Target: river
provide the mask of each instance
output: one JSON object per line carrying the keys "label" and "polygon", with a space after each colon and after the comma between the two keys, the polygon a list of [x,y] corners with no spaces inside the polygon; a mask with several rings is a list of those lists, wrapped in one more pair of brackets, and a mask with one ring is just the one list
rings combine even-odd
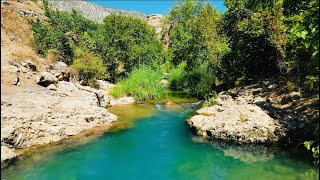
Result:
{"label": "river", "polygon": [[250,179],[319,179],[319,170],[308,161],[298,152],[285,152],[271,147],[240,145],[218,141],[208,141],[192,133],[185,122],[201,104],[189,99],[174,95],[168,102],[165,98],[136,105],[108,108],[109,111],[119,116],[119,120],[115,123],[114,127],[105,132],[81,138],[73,143],[61,143],[49,146],[41,150],[36,150],[20,158],[11,165],[1,171],[1,179],[14,180],[12,179],[51,180],[64,179],[68,180],[93,179],[97,180],[102,179],[160,179]]}

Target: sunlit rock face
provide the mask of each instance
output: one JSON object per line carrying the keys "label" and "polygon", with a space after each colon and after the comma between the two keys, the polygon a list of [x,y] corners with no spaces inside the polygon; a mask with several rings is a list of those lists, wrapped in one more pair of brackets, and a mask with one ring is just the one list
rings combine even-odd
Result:
{"label": "sunlit rock face", "polygon": [[82,0],[58,0],[60,1],[54,0],[49,0],[50,5],[55,9],[67,11],[71,12],[73,8],[77,11],[82,15],[87,18],[98,22],[102,22],[105,16],[116,13],[120,13],[127,16],[133,16],[137,17],[146,18],[147,15],[144,14],[136,11],[121,10],[119,9],[109,8],[98,5],[94,3]]}
{"label": "sunlit rock face", "polygon": [[188,122],[190,126],[196,130],[198,134],[215,139],[227,140],[234,141],[241,144],[244,143],[263,144],[268,143],[274,143],[278,141],[281,137],[285,135],[284,130],[278,122],[272,118],[258,106],[253,104],[249,104],[246,102],[239,101],[235,101],[231,96],[227,95],[219,94],[217,100],[218,104],[210,107],[206,107],[201,109],[196,112],[200,115],[193,116]]}
{"label": "sunlit rock face", "polygon": [[154,27],[159,39],[161,38],[162,24],[163,15],[159,14],[150,14],[152,15],[148,15],[147,18],[148,24]]}

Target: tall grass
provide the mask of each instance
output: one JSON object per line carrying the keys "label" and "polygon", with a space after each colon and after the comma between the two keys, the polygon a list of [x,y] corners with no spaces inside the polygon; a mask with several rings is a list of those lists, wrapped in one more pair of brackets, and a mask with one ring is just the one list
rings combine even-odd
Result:
{"label": "tall grass", "polygon": [[153,99],[157,98],[161,95],[162,91],[160,80],[161,80],[163,75],[161,71],[156,69],[152,69],[152,68],[146,66],[142,66],[142,67],[134,69],[128,77],[128,78],[123,80],[116,86],[111,90],[110,94],[115,97],[119,97],[125,95],[132,96],[137,100],[142,100]]}

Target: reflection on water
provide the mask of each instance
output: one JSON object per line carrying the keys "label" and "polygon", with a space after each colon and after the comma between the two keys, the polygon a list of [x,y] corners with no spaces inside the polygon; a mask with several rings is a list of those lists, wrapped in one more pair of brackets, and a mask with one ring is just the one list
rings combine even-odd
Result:
{"label": "reflection on water", "polygon": [[234,158],[247,163],[260,161],[262,162],[266,161],[271,160],[274,158],[274,152],[276,152],[276,148],[268,147],[260,145],[238,145],[228,142],[221,141],[215,140],[208,140],[203,137],[199,136],[195,136],[191,139],[195,142],[201,142],[201,143],[205,142],[211,145],[215,148],[220,150],[223,151],[224,155],[227,156]]}
{"label": "reflection on water", "polygon": [[268,147],[261,145],[249,145],[245,144],[241,145],[233,143],[216,140],[209,140],[203,137],[197,136],[193,136],[191,141],[198,143],[205,143],[211,146],[215,149],[220,150],[226,156],[244,163],[240,163],[231,170],[225,178],[226,179],[267,179],[265,180],[274,179],[302,179],[300,180],[309,179],[319,179],[319,170],[314,166],[310,163],[306,163],[304,158],[299,156],[299,150],[296,152],[288,152],[282,151],[274,147]]}
{"label": "reflection on water", "polygon": [[137,105],[127,105],[115,106],[107,108],[108,111],[118,116],[118,120],[114,122],[113,123],[111,129],[108,131],[117,131],[128,128],[134,125],[135,121],[141,119],[153,116],[157,113],[157,111],[156,107],[143,104],[139,104]]}

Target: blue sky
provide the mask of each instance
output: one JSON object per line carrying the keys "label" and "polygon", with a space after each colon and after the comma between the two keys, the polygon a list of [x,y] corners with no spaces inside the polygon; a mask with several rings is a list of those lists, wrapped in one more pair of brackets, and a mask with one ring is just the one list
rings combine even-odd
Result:
{"label": "blue sky", "polygon": [[[126,10],[133,10],[147,14],[159,14],[166,15],[169,10],[172,6],[173,1],[167,0],[142,0],[138,1],[132,0],[88,0],[90,1],[103,6],[111,8],[114,8]],[[220,12],[223,12],[227,9],[224,5],[224,1],[222,0],[210,0],[211,5],[216,7]]]}

